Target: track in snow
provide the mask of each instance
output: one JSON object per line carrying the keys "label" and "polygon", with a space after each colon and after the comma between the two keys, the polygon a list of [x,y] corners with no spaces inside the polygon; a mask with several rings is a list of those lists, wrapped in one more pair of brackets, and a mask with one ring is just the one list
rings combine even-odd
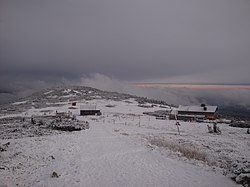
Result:
{"label": "track in snow", "polygon": [[[234,182],[224,176],[184,162],[168,158],[157,151],[150,151],[138,141],[133,138],[116,133],[112,131],[108,124],[94,123],[88,131],[75,132],[71,134],[65,134],[45,137],[20,139],[18,143],[22,149],[24,155],[16,158],[16,162],[24,162],[23,166],[15,172],[5,173],[0,179],[3,183],[12,185],[17,183],[21,186],[115,186],[193,186],[220,186],[224,187],[236,186]],[[50,178],[53,171],[59,174],[59,178]],[[29,157],[31,161],[33,157],[32,163],[25,163],[25,159]],[[51,154],[56,159],[49,159]]]}

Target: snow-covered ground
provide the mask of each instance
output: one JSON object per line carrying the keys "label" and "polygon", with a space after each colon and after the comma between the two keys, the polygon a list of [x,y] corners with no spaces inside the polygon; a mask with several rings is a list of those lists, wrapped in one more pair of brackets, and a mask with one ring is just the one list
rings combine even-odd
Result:
{"label": "snow-covered ground", "polygon": [[19,101],[21,102],[17,102],[11,103],[14,105],[18,105],[27,103],[27,101]]}
{"label": "snow-covered ground", "polygon": [[[27,137],[19,139],[0,139],[0,145],[11,142],[6,151],[0,153],[0,177],[0,186],[111,186],[207,186],[238,186],[229,177],[222,174],[227,172],[226,168],[228,164],[238,160],[247,160],[250,154],[250,148],[249,135],[246,134],[244,129],[233,128],[225,124],[219,124],[223,135],[216,135],[207,133],[207,125],[203,123],[180,122],[181,135],[178,135],[174,121],[166,120],[156,120],[155,117],[143,115],[143,112],[162,110],[158,105],[152,108],[146,108],[138,107],[138,103],[133,99],[121,101],[102,100],[98,99],[88,101],[82,100],[77,102],[76,108],[68,108],[72,105],[65,103],[62,105],[36,109],[32,108],[23,113],[18,116],[44,116],[46,110],[48,115],[54,115],[56,111],[69,111],[73,113],[79,121],[88,121],[90,126],[88,130],[49,135],[37,137]],[[179,153],[171,152],[169,149],[150,144],[149,138],[157,138],[163,141],[174,143],[185,147],[189,147],[201,152],[206,155],[207,163],[195,160],[188,160]],[[81,104],[97,105],[97,109],[101,109],[102,116],[79,116],[79,109]],[[54,171],[57,175],[52,176]]]}

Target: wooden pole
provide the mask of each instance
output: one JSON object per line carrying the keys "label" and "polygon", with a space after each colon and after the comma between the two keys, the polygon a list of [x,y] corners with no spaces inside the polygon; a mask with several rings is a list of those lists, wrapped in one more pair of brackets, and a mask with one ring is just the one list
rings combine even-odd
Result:
{"label": "wooden pole", "polygon": [[180,136],[179,122],[177,120],[177,116],[175,112],[175,118],[176,122],[177,130]]}
{"label": "wooden pole", "polygon": [[139,128],[140,126],[140,115],[139,117]]}

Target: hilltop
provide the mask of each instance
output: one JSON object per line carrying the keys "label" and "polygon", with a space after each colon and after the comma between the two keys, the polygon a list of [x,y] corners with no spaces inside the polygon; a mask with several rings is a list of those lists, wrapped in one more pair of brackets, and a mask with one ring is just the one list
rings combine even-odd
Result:
{"label": "hilltop", "polygon": [[136,100],[139,103],[148,103],[157,104],[168,105],[166,102],[162,101],[155,100],[128,94],[113,92],[105,91],[90,87],[82,86],[60,86],[33,93],[32,95],[23,98],[19,98],[17,101],[1,105],[0,104],[1,111],[0,115],[3,114],[10,114],[22,112],[32,107],[35,108],[43,108],[49,106],[57,106],[61,104],[66,102],[86,100],[86,101],[95,99],[98,100],[103,100],[101,99],[109,100],[120,101],[132,98]]}

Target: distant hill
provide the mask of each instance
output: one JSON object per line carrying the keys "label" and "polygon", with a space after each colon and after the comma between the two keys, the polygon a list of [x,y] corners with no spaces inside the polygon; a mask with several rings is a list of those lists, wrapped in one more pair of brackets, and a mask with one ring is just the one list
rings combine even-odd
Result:
{"label": "distant hill", "polygon": [[14,102],[9,103],[1,105],[1,113],[6,113],[10,114],[22,112],[32,107],[37,108],[43,108],[49,106],[58,105],[59,103],[76,101],[81,100],[105,99],[108,100],[120,101],[128,99],[133,98],[140,104],[147,103],[169,105],[165,102],[147,98],[145,97],[141,97],[128,94],[114,92],[104,91],[97,89],[89,87],[81,86],[64,86],[62,87],[56,87],[37,92],[31,95],[26,97],[20,98]]}

